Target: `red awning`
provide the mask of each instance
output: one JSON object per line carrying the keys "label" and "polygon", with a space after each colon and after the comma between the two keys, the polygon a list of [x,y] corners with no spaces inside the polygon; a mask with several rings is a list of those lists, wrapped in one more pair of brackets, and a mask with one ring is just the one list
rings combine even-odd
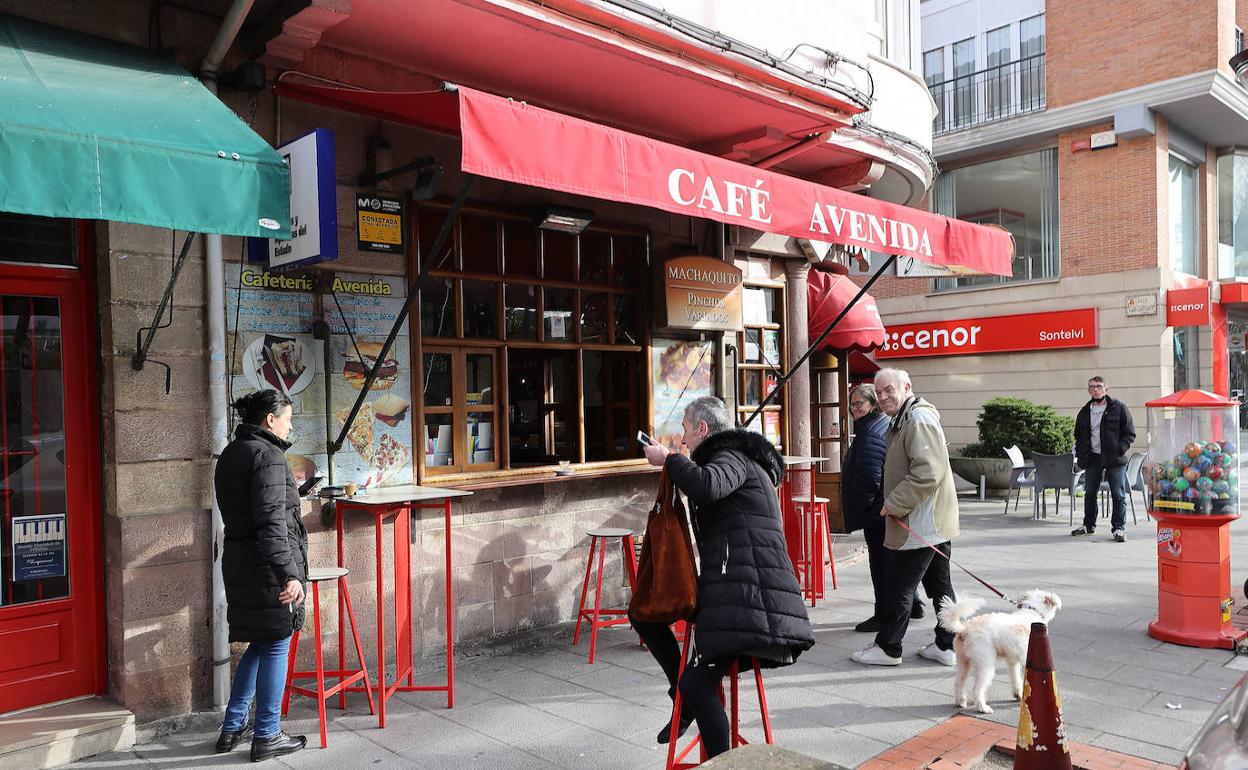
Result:
{"label": "red awning", "polygon": [[[827,187],[461,86],[458,95],[458,129],[462,139],[462,169],[469,173],[537,187],[642,206],[780,234],[868,248],[878,252],[909,256],[934,264],[963,266],[979,272],[1011,276],[1012,240],[1006,230],[961,221]],[[377,93],[278,83],[277,94],[437,130],[454,131],[444,93]]]}
{"label": "red awning", "polygon": [[[813,343],[857,294],[859,287],[848,277],[819,270],[810,270],[808,278],[807,294],[809,339]],[[832,349],[869,351],[881,346],[885,339],[885,330],[874,298],[865,293],[860,300],[852,306],[833,331],[824,342],[823,347]]]}

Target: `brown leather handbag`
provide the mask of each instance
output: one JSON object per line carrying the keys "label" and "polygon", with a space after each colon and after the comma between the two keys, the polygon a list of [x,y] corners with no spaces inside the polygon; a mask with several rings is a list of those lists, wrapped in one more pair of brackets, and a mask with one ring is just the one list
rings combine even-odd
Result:
{"label": "brown leather handbag", "polygon": [[636,582],[628,607],[629,617],[637,621],[667,623],[692,619],[697,606],[697,576],[692,543],[685,510],[665,467],[660,476],[658,497],[648,517]]}

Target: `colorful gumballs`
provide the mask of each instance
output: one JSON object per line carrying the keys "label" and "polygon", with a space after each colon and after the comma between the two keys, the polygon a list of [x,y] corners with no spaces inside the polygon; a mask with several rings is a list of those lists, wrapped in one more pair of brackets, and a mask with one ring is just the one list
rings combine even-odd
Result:
{"label": "colorful gumballs", "polygon": [[1194,501],[1198,499],[1200,494],[1198,490],[1194,488],[1189,488],[1183,493],[1184,499],[1190,501]]}
{"label": "colorful gumballs", "polygon": [[1190,458],[1194,458],[1198,456],[1202,453],[1203,449],[1201,445],[1195,442],[1189,442],[1184,448],[1184,453]]}
{"label": "colorful gumballs", "polygon": [[1225,494],[1229,492],[1230,486],[1226,480],[1220,480],[1214,482],[1211,488],[1213,492],[1219,495]]}
{"label": "colorful gumballs", "polygon": [[1190,486],[1189,482],[1184,478],[1179,478],[1174,481],[1174,489],[1180,493],[1186,492]]}
{"label": "colorful gumballs", "polygon": [[1210,467],[1206,473],[1207,476],[1215,481],[1223,477],[1224,473],[1224,469],[1219,465],[1214,464]]}
{"label": "colorful gumballs", "polygon": [[1225,467],[1231,467],[1235,462],[1235,457],[1233,454],[1225,453],[1220,456],[1221,464]]}
{"label": "colorful gumballs", "polygon": [[1195,484],[1201,477],[1201,473],[1199,469],[1193,466],[1185,469],[1183,476],[1186,481],[1190,484]]}
{"label": "colorful gumballs", "polygon": [[1186,466],[1190,459],[1185,453],[1181,452],[1174,456],[1172,462],[1177,465],[1181,467]]}
{"label": "colorful gumballs", "polygon": [[1232,441],[1227,441],[1222,443],[1222,451],[1229,454],[1234,454],[1237,450],[1237,445]]}
{"label": "colorful gumballs", "polygon": [[1167,467],[1166,475],[1169,480],[1176,480],[1182,476],[1182,466],[1171,462]]}
{"label": "colorful gumballs", "polygon": [[1207,454],[1214,455],[1218,454],[1222,452],[1222,448],[1220,444],[1216,442],[1209,442],[1205,444],[1204,450]]}
{"label": "colorful gumballs", "polygon": [[1169,480],[1162,480],[1159,485],[1159,494],[1165,497],[1168,497],[1173,495],[1175,491],[1175,486],[1173,481]]}
{"label": "colorful gumballs", "polygon": [[1205,475],[1197,479],[1196,484],[1197,489],[1203,492],[1211,491],[1214,481]]}
{"label": "colorful gumballs", "polygon": [[1207,455],[1203,454],[1193,462],[1193,465],[1199,472],[1204,473],[1210,469],[1213,464],[1212,459]]}

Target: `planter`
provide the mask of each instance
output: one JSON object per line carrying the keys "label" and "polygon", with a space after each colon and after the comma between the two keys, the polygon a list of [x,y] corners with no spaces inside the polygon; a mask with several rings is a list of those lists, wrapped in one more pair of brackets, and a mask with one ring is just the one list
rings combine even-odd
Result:
{"label": "planter", "polygon": [[984,476],[988,493],[998,497],[1006,494],[1010,487],[1010,478],[1013,467],[1011,461],[1007,458],[972,458],[951,456],[949,459],[951,468],[956,474],[972,484],[978,486],[980,475]]}

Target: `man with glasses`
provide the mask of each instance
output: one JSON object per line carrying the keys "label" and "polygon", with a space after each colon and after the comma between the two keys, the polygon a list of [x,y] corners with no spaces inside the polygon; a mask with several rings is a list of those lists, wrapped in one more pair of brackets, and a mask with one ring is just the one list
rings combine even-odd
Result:
{"label": "man with glasses", "polygon": [[1083,525],[1072,531],[1073,537],[1094,534],[1098,516],[1098,495],[1103,478],[1108,481],[1112,498],[1111,532],[1115,542],[1125,542],[1125,526],[1127,482],[1125,469],[1126,455],[1135,439],[1135,432],[1132,416],[1124,403],[1109,396],[1105,380],[1099,376],[1093,376],[1088,383],[1089,400],[1078,413],[1075,423],[1075,451],[1077,463],[1085,472]]}

